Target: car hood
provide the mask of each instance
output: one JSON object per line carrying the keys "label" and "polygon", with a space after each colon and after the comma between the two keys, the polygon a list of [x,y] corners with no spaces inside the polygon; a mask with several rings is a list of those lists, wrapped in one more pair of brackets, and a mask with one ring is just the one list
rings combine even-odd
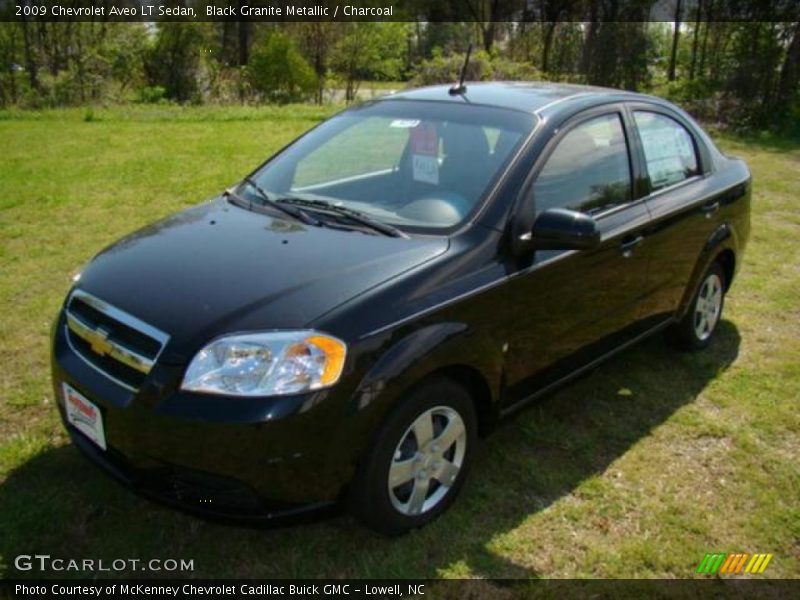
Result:
{"label": "car hood", "polygon": [[316,318],[365,291],[444,252],[449,245],[445,238],[398,238],[306,225],[287,217],[251,212],[218,199],[173,215],[134,233],[102,251],[82,272],[78,287],[169,334],[172,360],[186,359],[180,354],[193,351],[213,337],[235,331],[302,328]]}

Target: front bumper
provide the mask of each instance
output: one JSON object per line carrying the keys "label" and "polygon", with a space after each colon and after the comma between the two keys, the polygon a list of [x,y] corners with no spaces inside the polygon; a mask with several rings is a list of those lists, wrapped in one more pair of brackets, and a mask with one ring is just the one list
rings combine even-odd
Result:
{"label": "front bumper", "polygon": [[243,482],[177,466],[163,465],[157,468],[145,469],[133,467],[124,456],[112,448],[103,451],[70,425],[64,424],[74,445],[86,456],[114,479],[144,497],[154,501],[201,517],[238,523],[258,523],[275,519],[285,519],[320,511],[333,505],[332,501],[306,504],[294,504],[270,500],[262,497]]}
{"label": "front bumper", "polygon": [[[346,418],[346,402],[325,391],[283,398],[232,398],[183,392],[179,387],[181,368],[157,364],[137,392],[119,385],[83,360],[68,343],[62,315],[54,326],[52,344],[52,371],[54,390],[62,420],[76,446],[118,480],[152,499],[204,516],[241,520],[269,519],[315,509],[334,503],[353,472],[353,456],[346,442],[350,418]],[[104,451],[66,423],[62,383],[67,383],[101,408],[108,449]]]}

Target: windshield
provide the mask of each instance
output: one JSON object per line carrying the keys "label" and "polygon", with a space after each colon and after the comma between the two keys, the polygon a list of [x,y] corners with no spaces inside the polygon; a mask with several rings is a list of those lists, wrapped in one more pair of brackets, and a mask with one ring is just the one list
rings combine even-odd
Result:
{"label": "windshield", "polygon": [[[380,102],[349,110],[327,121],[280,153],[252,175],[252,179],[273,200],[319,200],[357,211],[380,222],[407,229],[438,230],[450,228],[462,222],[478,205],[483,196],[534,126],[535,117],[525,113],[494,108],[446,103],[401,101]],[[258,203],[258,193],[250,186],[241,186],[239,193]]]}

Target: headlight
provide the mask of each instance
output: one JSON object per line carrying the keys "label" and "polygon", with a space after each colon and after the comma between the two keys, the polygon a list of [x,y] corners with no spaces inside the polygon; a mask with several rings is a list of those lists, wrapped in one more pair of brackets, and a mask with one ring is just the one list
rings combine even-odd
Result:
{"label": "headlight", "polygon": [[324,388],[335,384],[341,375],[346,355],[346,345],[338,339],[313,331],[295,331],[291,332],[268,332],[226,336],[213,341],[197,353],[189,365],[181,386],[184,390],[225,395],[254,396],[286,395]]}

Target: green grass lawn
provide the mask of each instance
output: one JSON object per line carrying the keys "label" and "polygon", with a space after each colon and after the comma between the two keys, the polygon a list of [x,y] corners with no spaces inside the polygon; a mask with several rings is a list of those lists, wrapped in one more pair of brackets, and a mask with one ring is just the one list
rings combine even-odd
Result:
{"label": "green grass lawn", "polygon": [[97,251],[123,234],[215,194],[332,110],[309,107],[213,109],[209,108],[133,107],[95,111],[87,121],[84,109],[36,113],[0,113],[0,493],[0,576],[20,576],[12,566],[15,555],[41,553],[64,557],[170,557],[194,559],[196,577],[690,577],[706,552],[769,552],[775,555],[763,577],[800,577],[800,210],[800,146],[766,139],[720,138],[721,147],[748,160],[754,174],[753,233],[742,271],[731,292],[718,338],[706,352],[690,355],[673,353],[658,337],[625,352],[587,376],[506,422],[482,444],[470,481],[451,511],[428,528],[394,540],[370,533],[344,515],[280,529],[245,529],[209,523],[148,503],[114,483],[72,449],[58,421],[49,378],[48,329],[73,275]]}

